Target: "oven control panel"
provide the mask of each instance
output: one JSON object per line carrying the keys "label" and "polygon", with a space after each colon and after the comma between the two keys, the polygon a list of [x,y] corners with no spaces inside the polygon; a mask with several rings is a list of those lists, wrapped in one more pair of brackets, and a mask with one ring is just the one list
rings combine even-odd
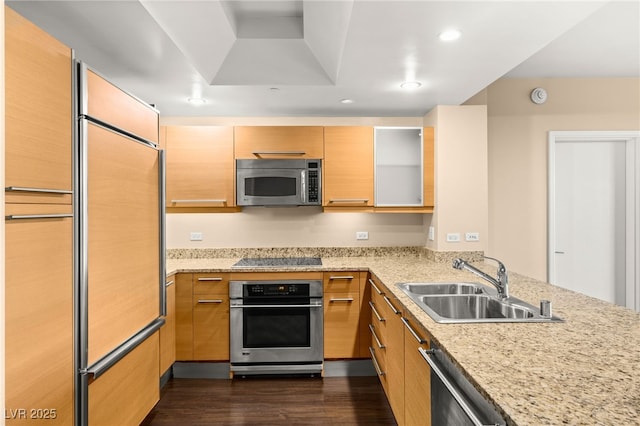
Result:
{"label": "oven control panel", "polygon": [[244,297],[269,296],[309,296],[309,284],[286,284],[251,284],[244,287],[245,292]]}

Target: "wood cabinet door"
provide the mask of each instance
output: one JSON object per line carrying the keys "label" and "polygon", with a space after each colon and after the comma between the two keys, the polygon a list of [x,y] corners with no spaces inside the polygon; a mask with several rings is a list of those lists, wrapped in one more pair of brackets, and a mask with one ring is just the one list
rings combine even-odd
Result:
{"label": "wood cabinet door", "polygon": [[176,310],[175,303],[176,295],[175,274],[167,278],[166,287],[166,307],[165,324],[159,329],[160,353],[160,375],[164,374],[173,364],[176,359]]}
{"label": "wood cabinet door", "polygon": [[360,355],[359,324],[359,313],[360,297],[359,292],[332,292],[324,294],[324,357],[327,359],[341,359],[358,358]]}
{"label": "wood cabinet door", "polygon": [[193,360],[193,308],[192,304],[193,290],[193,274],[180,273],[176,275],[175,283],[176,289],[176,360],[183,361],[188,361]]}
{"label": "wood cabinet door", "polygon": [[88,385],[88,424],[92,426],[137,425],[141,423],[159,399],[159,333],[156,332],[104,373]]}
{"label": "wood cabinet door", "polygon": [[[68,425],[74,423],[73,302],[73,218],[38,218],[5,220],[5,420],[9,426],[28,423],[33,414],[43,423],[54,425]],[[27,215],[72,214],[71,205],[6,205],[5,215]],[[20,409],[27,410],[22,418]]]}
{"label": "wood cabinet door", "polygon": [[[431,426],[431,420],[430,369],[427,363],[419,352],[417,348],[429,349],[429,340],[426,333],[415,326],[415,321],[405,319],[418,337],[417,339],[409,329],[405,328],[404,332],[405,340],[405,350],[404,365],[405,373],[404,377],[405,415],[405,424],[408,426]],[[419,338],[423,343],[418,340]]]}
{"label": "wood cabinet door", "polygon": [[164,284],[165,277],[160,277],[159,179],[159,155],[155,149],[98,126],[87,124],[88,166],[88,196],[87,200],[88,256],[87,260],[88,278],[88,365],[91,365],[159,317],[160,310],[160,286]]}
{"label": "wood cabinet door", "polygon": [[169,126],[165,129],[166,161],[166,206],[170,208],[203,207],[211,207],[218,208],[235,206],[235,192],[234,187],[235,177],[233,152],[234,142],[233,127],[209,126]]}
{"label": "wood cabinet door", "polygon": [[423,205],[426,207],[433,207],[435,203],[434,193],[435,195],[435,154],[434,127],[425,127],[423,130],[423,169],[424,177],[423,188],[424,192],[423,197]]}
{"label": "wood cabinet door", "polygon": [[72,131],[74,123],[72,116],[72,61],[71,50],[6,6],[5,9],[5,187],[53,190],[58,192],[5,191],[5,201],[9,203],[50,203],[71,204],[72,178]]}
{"label": "wood cabinet door", "polygon": [[266,159],[287,158],[300,158],[323,159],[323,128],[318,126],[235,126],[235,159],[253,159],[262,158]]}
{"label": "wood cabinet door", "polygon": [[193,346],[194,360],[209,361],[229,361],[229,325],[230,319],[229,296],[221,294],[202,294],[193,296]]}
{"label": "wood cabinet door", "polygon": [[374,205],[374,160],[373,127],[324,127],[324,134],[323,193],[323,205],[327,207],[365,207]]}
{"label": "wood cabinet door", "polygon": [[197,273],[193,275],[193,294],[204,294],[229,295],[229,273]]}

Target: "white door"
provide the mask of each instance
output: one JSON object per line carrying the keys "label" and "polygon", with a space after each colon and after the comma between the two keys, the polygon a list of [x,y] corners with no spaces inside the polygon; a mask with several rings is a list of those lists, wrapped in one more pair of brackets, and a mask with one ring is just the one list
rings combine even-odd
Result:
{"label": "white door", "polygon": [[635,157],[632,140],[616,138],[601,138],[558,138],[550,146],[550,188],[549,281],[559,286],[623,306],[635,307],[636,281],[635,242],[637,238],[635,212],[635,161],[629,161],[629,156]]}

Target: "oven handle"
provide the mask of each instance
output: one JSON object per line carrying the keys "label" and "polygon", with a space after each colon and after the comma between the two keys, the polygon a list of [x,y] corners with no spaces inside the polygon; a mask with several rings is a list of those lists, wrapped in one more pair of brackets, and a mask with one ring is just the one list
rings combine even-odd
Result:
{"label": "oven handle", "polygon": [[230,308],[322,308],[324,305],[301,305],[289,304],[291,305],[283,304],[279,305],[271,304],[266,304],[264,305],[231,305]]}

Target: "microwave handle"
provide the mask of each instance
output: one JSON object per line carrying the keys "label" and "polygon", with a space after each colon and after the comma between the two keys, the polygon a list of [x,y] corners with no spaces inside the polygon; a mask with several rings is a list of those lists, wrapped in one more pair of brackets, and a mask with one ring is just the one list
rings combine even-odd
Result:
{"label": "microwave handle", "polygon": [[302,170],[301,173],[301,195],[302,203],[306,203],[307,199],[306,192],[306,170]]}

